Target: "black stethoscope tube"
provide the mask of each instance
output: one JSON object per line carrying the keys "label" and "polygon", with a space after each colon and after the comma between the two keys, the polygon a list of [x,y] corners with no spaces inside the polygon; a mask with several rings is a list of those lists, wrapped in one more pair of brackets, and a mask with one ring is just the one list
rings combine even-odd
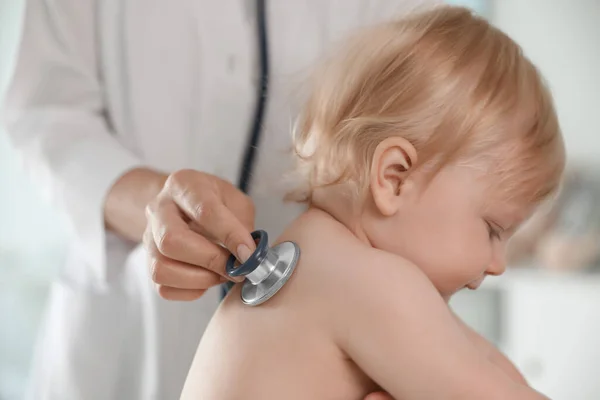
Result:
{"label": "black stethoscope tube", "polygon": [[[256,151],[259,144],[262,129],[268,94],[269,72],[269,60],[267,31],[266,10],[266,0],[255,0],[256,34],[258,45],[259,81],[253,121],[248,139],[240,172],[238,184],[238,188],[245,193],[249,193],[251,180],[256,157]],[[222,285],[222,299],[226,295],[233,285],[232,281]]]}

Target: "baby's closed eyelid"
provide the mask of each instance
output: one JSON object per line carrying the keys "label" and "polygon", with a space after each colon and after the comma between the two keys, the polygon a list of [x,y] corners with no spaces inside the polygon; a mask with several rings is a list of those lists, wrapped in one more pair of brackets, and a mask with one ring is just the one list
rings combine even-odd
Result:
{"label": "baby's closed eyelid", "polygon": [[[485,219],[484,220],[484,221],[487,227],[490,238],[491,239],[501,239],[501,236],[503,232],[502,227],[492,221]],[[497,228],[493,227],[496,226]]]}

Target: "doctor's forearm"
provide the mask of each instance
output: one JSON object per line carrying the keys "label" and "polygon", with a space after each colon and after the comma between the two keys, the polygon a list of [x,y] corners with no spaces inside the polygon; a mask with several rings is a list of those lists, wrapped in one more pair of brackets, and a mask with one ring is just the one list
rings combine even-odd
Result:
{"label": "doctor's forearm", "polygon": [[145,208],[148,203],[157,196],[167,179],[167,175],[148,169],[142,168],[138,168],[125,173],[113,186],[107,195],[104,210],[104,218],[107,229],[112,231],[124,238],[136,242],[141,242],[146,226]]}

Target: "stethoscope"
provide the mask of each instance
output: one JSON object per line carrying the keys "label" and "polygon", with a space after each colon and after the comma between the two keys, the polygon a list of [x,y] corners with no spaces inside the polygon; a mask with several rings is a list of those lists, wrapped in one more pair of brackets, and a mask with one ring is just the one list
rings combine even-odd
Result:
{"label": "stethoscope", "polygon": [[264,303],[279,291],[289,279],[294,271],[300,255],[300,250],[296,243],[289,241],[282,242],[271,248],[269,246],[267,233],[261,229],[252,233],[253,239],[257,242],[256,249],[244,263],[238,266],[234,255],[230,256],[226,265],[226,273],[233,277],[242,276],[246,277],[241,290],[241,299],[246,305],[255,306]]}
{"label": "stethoscope", "polygon": [[[279,291],[292,275],[300,255],[300,249],[296,243],[289,241],[281,243],[271,248],[269,246],[267,233],[262,230],[252,231],[252,237],[256,243],[256,249],[250,257],[241,265],[237,265],[235,256],[231,255],[226,263],[226,272],[230,277],[246,276],[241,291],[241,299],[246,305],[254,306],[264,303]],[[259,56],[259,66],[260,78],[254,118],[245,152],[238,186],[243,192],[248,193],[251,176],[255,160],[256,149],[259,143],[268,92],[269,73],[266,10],[265,0],[256,0],[256,21]],[[224,296],[232,285],[228,284],[224,286]]]}

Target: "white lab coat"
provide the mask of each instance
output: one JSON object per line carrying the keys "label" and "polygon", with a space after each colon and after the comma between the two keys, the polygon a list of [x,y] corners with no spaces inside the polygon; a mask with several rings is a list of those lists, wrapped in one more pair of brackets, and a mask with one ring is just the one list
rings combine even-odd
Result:
{"label": "white lab coat", "polygon": [[[171,302],[160,299],[148,277],[143,250],[104,230],[102,212],[103,198],[116,179],[132,167],[147,166],[164,171],[193,167],[237,182],[241,156],[249,132],[256,93],[254,2],[247,0],[29,0],[27,5],[18,56],[3,113],[8,133],[41,191],[66,215],[73,235],[67,264],[52,287],[36,353],[29,398],[37,400],[177,399],[198,341],[219,299],[218,289],[191,303]],[[290,127],[299,107],[301,84],[312,63],[333,43],[352,28],[396,15],[423,1],[411,0],[268,1],[268,22],[271,74],[268,105],[251,192],[257,206],[256,225],[275,236],[301,209],[282,204],[278,184],[289,161]]]}

